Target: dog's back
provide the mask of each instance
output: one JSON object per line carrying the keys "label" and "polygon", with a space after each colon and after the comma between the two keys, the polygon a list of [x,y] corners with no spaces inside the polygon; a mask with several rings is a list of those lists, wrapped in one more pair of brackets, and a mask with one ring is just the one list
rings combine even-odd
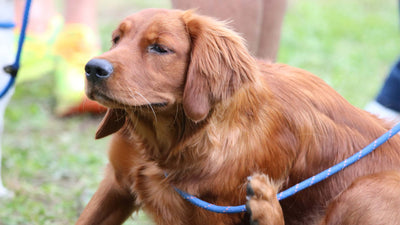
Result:
{"label": "dog's back", "polygon": [[[319,78],[306,71],[285,65],[270,64],[260,63],[264,79],[269,89],[279,105],[281,111],[287,119],[292,133],[296,135],[297,153],[283,189],[290,187],[344,160],[365,147],[390,129],[393,125],[379,119],[365,111],[354,107],[323,81]],[[400,171],[400,136],[396,135],[369,155],[332,177],[281,202],[282,207],[287,221],[296,221],[300,218],[310,219],[305,215],[316,215],[324,213],[325,206],[340,193],[344,190],[356,179],[365,175],[379,173],[383,171],[393,170]]]}

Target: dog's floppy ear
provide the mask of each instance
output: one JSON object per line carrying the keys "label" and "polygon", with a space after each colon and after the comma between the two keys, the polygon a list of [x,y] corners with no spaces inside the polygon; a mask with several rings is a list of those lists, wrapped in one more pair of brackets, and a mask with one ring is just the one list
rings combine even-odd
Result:
{"label": "dog's floppy ear", "polygon": [[208,115],[214,104],[230,96],[244,83],[253,80],[253,72],[255,65],[255,61],[250,55],[243,42],[242,38],[233,31],[227,28],[226,24],[208,17],[198,15],[193,13],[193,11],[187,11],[183,13],[182,19],[185,25],[191,40],[191,55],[183,95],[183,107],[186,115],[192,120],[196,122],[204,120]]}
{"label": "dog's floppy ear", "polygon": [[116,132],[120,129],[122,128],[126,121],[126,111],[121,109],[108,109],[107,112],[99,126],[98,130],[97,130],[95,138],[98,139],[105,137]]}

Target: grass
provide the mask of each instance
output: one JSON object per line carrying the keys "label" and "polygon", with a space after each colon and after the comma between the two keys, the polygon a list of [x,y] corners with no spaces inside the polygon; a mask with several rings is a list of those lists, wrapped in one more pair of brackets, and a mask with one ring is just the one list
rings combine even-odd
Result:
{"label": "grass", "polygon": [[283,32],[279,61],[308,70],[321,77],[353,104],[359,107],[363,106],[374,97],[387,73],[400,51],[399,38],[398,9],[396,5],[397,1],[386,1],[384,5],[378,0],[355,1],[334,0],[322,1],[306,0],[308,1],[295,1],[289,8]]}
{"label": "grass", "polygon": [[[102,177],[102,170],[107,161],[106,154],[109,139],[95,141],[93,137],[100,118],[76,117],[65,119],[56,118],[52,112],[54,101],[52,88],[53,84],[52,75],[42,79],[19,85],[6,112],[5,134],[3,138],[3,177],[5,185],[16,193],[14,199],[0,199],[0,225],[51,224],[73,224],[86,203],[95,190]],[[384,4],[379,0],[350,1],[344,0],[305,0],[290,2],[285,22],[278,61],[308,70],[320,76],[337,90],[354,105],[361,107],[371,100],[379,89],[390,67],[400,52],[398,25],[398,14],[395,0],[387,0]],[[100,17],[99,21],[103,48],[108,48],[111,31],[120,20],[130,13],[146,7],[170,7],[169,2],[165,0],[141,1],[111,1],[101,0],[100,5]],[[138,218],[129,220],[126,224],[151,224],[141,213]]]}

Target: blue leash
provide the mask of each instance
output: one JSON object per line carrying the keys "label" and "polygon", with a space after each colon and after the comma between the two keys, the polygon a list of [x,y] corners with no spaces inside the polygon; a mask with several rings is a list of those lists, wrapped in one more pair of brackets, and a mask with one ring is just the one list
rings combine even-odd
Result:
{"label": "blue leash", "polygon": [[[373,151],[392,137],[397,134],[400,130],[400,122],[394,126],[394,127],[370,144],[352,156],[346,159],[342,162],[312,177],[301,182],[282,192],[277,195],[278,200],[282,200],[295,194],[300,191],[313,185],[327,178],[340,171],[364,157]],[[232,206],[218,206],[201,200],[179,189],[175,188],[176,191],[185,199],[191,203],[199,207],[215,213],[222,213],[226,214],[239,213],[246,212],[246,205]]]}
{"label": "blue leash", "polygon": [[[14,63],[11,65],[4,67],[5,72],[9,73],[11,77],[9,81],[5,87],[0,93],[0,98],[2,98],[11,88],[14,85],[15,81],[20,65],[20,61],[22,50],[22,49],[26,34],[26,30],[28,22],[30,8],[31,4],[31,0],[27,0],[25,7],[24,12],[21,30],[20,36],[18,42],[18,47],[16,57]],[[3,23],[1,27],[2,28],[6,28],[10,29],[16,25],[12,23]]]}

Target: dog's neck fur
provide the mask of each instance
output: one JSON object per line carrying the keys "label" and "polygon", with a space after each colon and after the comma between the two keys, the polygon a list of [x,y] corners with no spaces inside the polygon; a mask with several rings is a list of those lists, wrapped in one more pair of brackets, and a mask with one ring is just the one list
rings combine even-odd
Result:
{"label": "dog's neck fur", "polygon": [[[231,163],[241,163],[249,166],[249,170],[256,167],[259,162],[246,162],[246,154],[251,155],[253,151],[265,152],[271,156],[264,159],[274,159],[272,155],[281,152],[273,147],[243,141],[244,146],[232,146],[236,139],[253,140],[251,139],[264,140],[268,137],[256,137],[261,134],[256,129],[268,129],[259,125],[268,126],[269,121],[263,121],[267,118],[278,118],[277,106],[270,107],[273,103],[273,97],[264,93],[269,93],[267,88],[257,77],[254,82],[242,85],[232,96],[225,100],[215,104],[214,110],[210,112],[207,118],[199,123],[195,123],[186,116],[181,106],[177,106],[175,111],[156,113],[157,119],[151,114],[128,113],[136,132],[146,145],[146,154],[150,160],[154,160],[161,168],[176,178],[191,179],[205,177],[229,168]],[[288,170],[271,161],[271,169],[269,173],[274,177],[280,177]],[[197,171],[205,166],[197,166],[199,162],[208,162],[207,171]],[[236,158],[244,159],[242,163],[230,161]],[[265,149],[257,149],[251,145],[265,146]],[[182,174],[189,174],[193,178],[183,177]],[[240,121],[239,126],[230,121]],[[212,152],[206,156],[204,152]],[[271,116],[263,115],[270,112]],[[281,128],[274,128],[277,132]],[[214,148],[208,150],[204,148]],[[182,170],[186,172],[181,174]]]}
{"label": "dog's neck fur", "polygon": [[142,141],[146,146],[146,154],[150,160],[155,160],[162,169],[169,169],[179,167],[181,167],[180,163],[174,160],[173,157],[181,154],[175,150],[181,148],[185,141],[189,139],[203,128],[205,121],[198,123],[193,122],[185,116],[182,107],[177,106],[175,107],[170,107],[175,109],[175,111],[162,112],[158,112],[154,115],[151,113],[136,112],[130,113],[129,123],[134,129],[135,133]]}

